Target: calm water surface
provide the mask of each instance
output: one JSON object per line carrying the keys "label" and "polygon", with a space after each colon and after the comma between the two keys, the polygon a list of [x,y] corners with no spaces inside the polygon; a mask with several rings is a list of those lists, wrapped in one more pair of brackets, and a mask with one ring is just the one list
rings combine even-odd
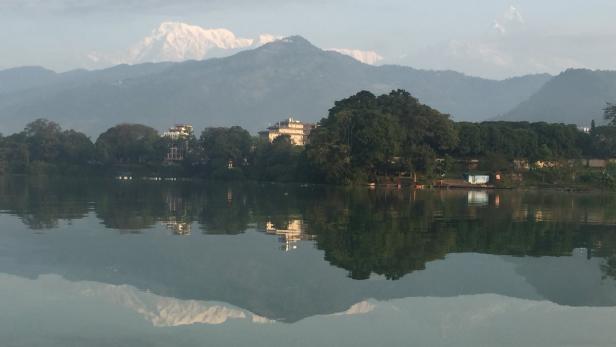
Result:
{"label": "calm water surface", "polygon": [[461,346],[616,346],[616,196],[600,193],[423,191],[348,189],[257,184],[157,182],[0,178],[0,346]]}

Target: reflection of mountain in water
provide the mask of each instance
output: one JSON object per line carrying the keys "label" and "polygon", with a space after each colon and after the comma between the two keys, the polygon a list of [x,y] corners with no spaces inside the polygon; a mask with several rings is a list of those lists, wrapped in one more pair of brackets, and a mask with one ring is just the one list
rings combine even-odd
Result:
{"label": "reflection of mountain in water", "polygon": [[602,275],[601,266],[605,261],[599,258],[587,259],[586,249],[577,249],[572,257],[551,258],[547,257],[538,259],[522,258],[510,258],[506,260],[516,265],[516,272],[532,284],[537,293],[543,297],[548,298],[552,301],[566,303],[573,306],[602,306],[607,305],[612,306],[616,305],[616,287],[613,280],[609,280]]}
{"label": "reflection of mountain in water", "polygon": [[[112,303],[124,306],[136,312],[156,327],[167,327],[198,324],[205,324],[218,325],[234,319],[246,319],[256,323],[269,323],[267,319],[223,303],[215,303],[193,300],[181,300],[173,298],[162,297],[151,293],[144,293],[131,286],[102,284],[94,282],[76,282],[69,286],[80,295],[100,297]],[[51,280],[62,281],[58,277]]]}
{"label": "reflection of mountain in water", "polygon": [[[608,276],[616,271],[609,265],[615,250],[616,198],[602,195],[575,195],[559,193],[489,193],[487,204],[470,203],[466,192],[414,192],[348,190],[320,187],[233,185],[90,182],[5,182],[0,187],[0,209],[19,218],[4,215],[0,220],[5,231],[0,235],[0,272],[32,277],[52,272],[74,281],[93,281],[117,285],[127,284],[158,295],[186,300],[227,302],[269,319],[294,321],[310,316],[345,311],[352,305],[368,298],[387,299],[415,296],[454,296],[464,294],[492,293],[528,299],[544,299],[567,305],[616,306],[614,281]],[[170,221],[194,225],[191,236],[174,237],[161,225]],[[274,250],[279,237],[285,244],[300,245],[294,252],[286,253]],[[28,228],[46,230],[45,236],[30,232]],[[300,247],[304,242],[313,242],[317,247]],[[211,236],[244,234],[236,237]]]}
{"label": "reflection of mountain in water", "polygon": [[[260,324],[273,323],[273,321],[225,303],[212,302],[193,300],[182,300],[174,298],[160,296],[149,292],[143,292],[134,287],[127,285],[113,285],[95,282],[74,282],[68,281],[56,275],[44,275],[33,281],[32,285],[53,290],[60,290],[67,294],[103,300],[109,303],[127,308],[139,315],[156,327],[173,327],[198,324],[219,325],[232,320],[247,320],[253,323]],[[375,310],[375,304],[367,300],[355,304],[344,311],[332,314],[334,316],[347,316],[367,314]],[[22,281],[18,278],[0,274],[0,281],[8,281],[12,283],[31,284]]]}
{"label": "reflection of mountain in water", "polygon": [[[89,346],[227,346],[231,345],[270,346],[290,345],[307,346],[336,346],[405,346],[409,344],[427,346],[480,346],[497,344],[501,346],[568,346],[572,345],[613,346],[616,332],[612,329],[616,308],[567,307],[544,301],[525,300],[490,294],[436,298],[419,297],[385,301],[373,300],[363,301],[340,313],[314,316],[293,324],[262,323],[247,311],[222,303],[200,302],[191,303],[142,292],[128,286],[114,286],[93,282],[71,282],[57,276],[42,276],[34,280],[0,274],[0,303],[4,314],[0,316],[0,334],[3,346],[31,346],[64,347],[68,345]],[[168,308],[173,312],[161,315],[159,311]],[[185,308],[187,312],[174,311]]]}

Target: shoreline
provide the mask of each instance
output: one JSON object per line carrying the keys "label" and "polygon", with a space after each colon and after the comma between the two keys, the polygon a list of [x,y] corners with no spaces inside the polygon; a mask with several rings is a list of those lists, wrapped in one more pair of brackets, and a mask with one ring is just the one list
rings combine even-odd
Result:
{"label": "shoreline", "polygon": [[247,178],[237,179],[224,179],[214,178],[171,176],[162,177],[158,176],[129,176],[123,177],[104,174],[88,174],[84,175],[60,174],[0,174],[0,179],[15,177],[27,179],[52,179],[109,180],[121,182],[197,183],[215,182],[238,183],[293,185],[305,187],[316,186],[346,188],[366,188],[369,190],[388,190],[437,191],[553,191],[583,193],[587,192],[591,193],[595,192],[614,193],[613,189],[597,187],[592,185],[582,185],[576,184],[568,185],[559,183],[551,184],[524,184],[515,186],[497,185],[463,185],[441,186],[435,183],[429,184],[417,184],[414,186],[410,184],[380,183],[373,184],[369,183],[335,184],[308,182],[280,181],[264,181]]}

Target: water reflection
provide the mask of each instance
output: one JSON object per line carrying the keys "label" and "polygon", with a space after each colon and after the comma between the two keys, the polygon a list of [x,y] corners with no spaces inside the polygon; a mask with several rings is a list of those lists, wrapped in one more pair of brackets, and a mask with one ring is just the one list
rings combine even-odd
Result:
{"label": "water reflection", "polygon": [[165,198],[167,207],[167,217],[161,220],[161,223],[167,227],[167,229],[176,235],[185,236],[192,234],[192,222],[188,208],[184,203],[183,197],[168,193]]}
{"label": "water reflection", "polygon": [[125,285],[111,285],[94,282],[82,282],[74,283],[55,276],[43,276],[38,279],[39,285],[48,287],[59,285],[65,287],[65,291],[81,296],[100,299],[111,304],[122,306],[131,310],[156,327],[173,327],[198,324],[218,325],[233,320],[249,320],[250,322],[262,324],[272,322],[267,319],[228,304],[193,300],[187,300],[165,297],[151,293],[141,291],[134,287]]}
{"label": "water reflection", "polygon": [[[7,178],[0,181],[0,207],[3,225],[0,245],[0,271],[31,278],[46,273],[58,274],[69,280],[85,280],[150,290],[156,295],[186,300],[229,302],[262,318],[291,322],[314,315],[341,312],[368,298],[386,300],[414,296],[446,296],[491,293],[529,299],[542,299],[565,305],[616,306],[616,197],[602,194],[578,194],[551,192],[423,191],[347,189],[256,184],[157,182],[133,182]],[[23,229],[46,233],[49,238],[37,238]]]}
{"label": "water reflection", "polygon": [[[468,191],[467,195],[468,197],[468,202],[469,206],[488,206],[489,202],[489,196],[487,191]],[[497,195],[495,201],[495,205],[500,203],[500,196]]]}
{"label": "water reflection", "polygon": [[268,234],[279,236],[279,241],[283,244],[280,248],[284,251],[289,251],[297,249],[299,241],[314,240],[314,236],[306,233],[306,230],[303,219],[299,216],[291,216],[291,219],[280,222],[274,222],[271,220],[266,220],[264,231]]}
{"label": "water reflection", "polygon": [[571,345],[614,346],[616,334],[612,328],[615,312],[613,308],[565,307],[544,301],[523,300],[500,295],[484,294],[439,298],[407,298],[384,301],[376,300],[362,300],[337,313],[309,317],[294,324],[280,324],[236,306],[217,302],[181,300],[144,292],[130,286],[117,286],[96,282],[78,282],[68,281],[57,276],[42,276],[34,280],[0,274],[0,299],[4,312],[0,319],[0,334],[3,346],[44,346],[48,347],[81,346],[204,346],[222,346],[235,345],[268,346],[288,345],[299,346],[404,346],[410,343],[425,346],[556,346]]}
{"label": "water reflection", "polygon": [[615,246],[612,231],[616,223],[616,197],[596,194],[537,193],[470,191],[417,192],[350,190],[338,190],[331,188],[244,184],[244,185],[143,182],[68,181],[46,179],[6,178],[0,182],[0,209],[17,216],[31,229],[41,230],[58,228],[59,223],[83,219],[92,211],[105,227],[122,232],[140,233],[161,224],[176,235],[191,235],[194,222],[206,234],[239,235],[257,225],[268,234],[279,236],[283,250],[295,249],[299,241],[316,240],[317,247],[324,250],[329,261],[349,270],[352,278],[363,279],[374,273],[395,279],[413,271],[423,269],[427,261],[442,259],[447,253],[470,252],[524,256],[569,256],[574,248],[585,247],[593,255],[610,258]]}

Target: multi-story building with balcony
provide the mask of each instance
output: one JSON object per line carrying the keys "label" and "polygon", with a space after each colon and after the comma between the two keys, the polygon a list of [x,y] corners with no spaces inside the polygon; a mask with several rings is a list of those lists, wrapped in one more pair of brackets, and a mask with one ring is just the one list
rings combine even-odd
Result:
{"label": "multi-story building with balcony", "polygon": [[183,160],[188,149],[188,142],[189,138],[193,135],[193,129],[192,125],[184,124],[177,124],[171,128],[167,131],[163,133],[163,137],[165,137],[171,140],[171,142],[166,158],[167,161],[181,161]]}
{"label": "multi-story building with balcony", "polygon": [[259,133],[260,137],[264,140],[272,142],[277,138],[284,135],[288,136],[290,138],[292,145],[301,146],[307,145],[310,133],[315,127],[315,125],[302,122],[289,117],[288,119],[280,122]]}

